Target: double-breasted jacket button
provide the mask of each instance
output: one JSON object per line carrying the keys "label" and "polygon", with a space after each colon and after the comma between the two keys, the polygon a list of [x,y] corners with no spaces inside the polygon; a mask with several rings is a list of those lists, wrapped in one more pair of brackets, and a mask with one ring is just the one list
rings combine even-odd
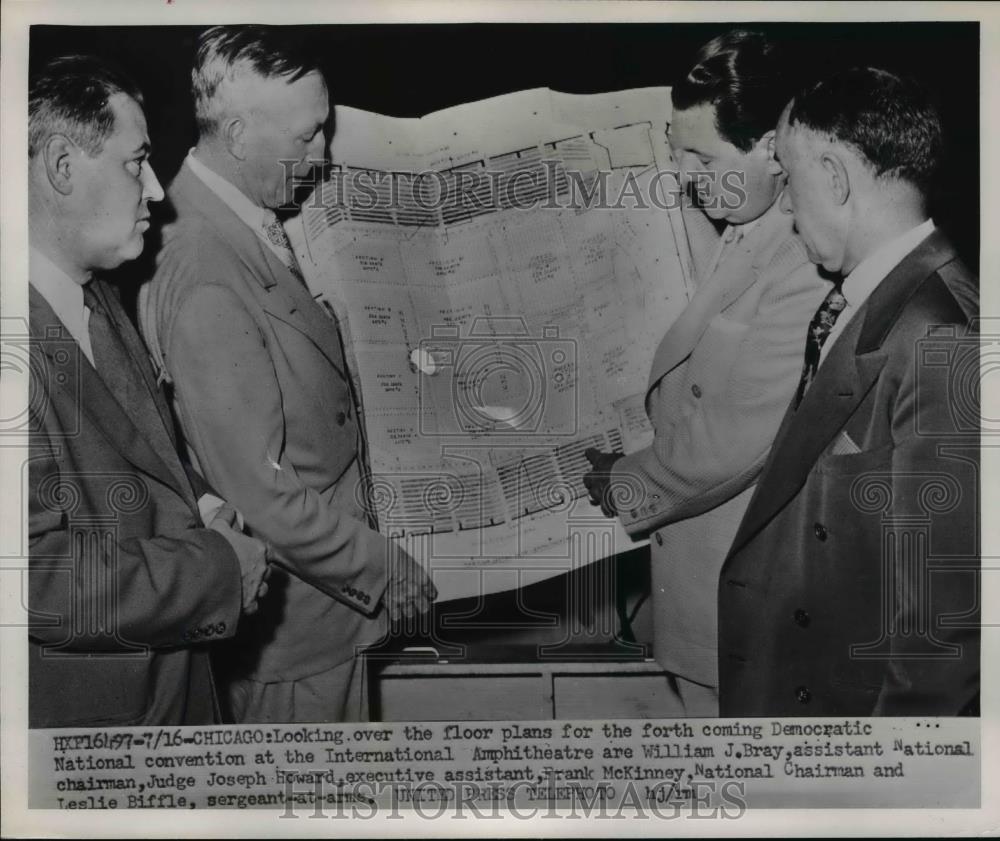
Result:
{"label": "double-breasted jacket button", "polygon": [[811,693],[807,687],[802,686],[795,688],[795,696],[797,701],[802,704],[807,704],[811,699]]}
{"label": "double-breasted jacket button", "polygon": [[808,612],[800,608],[794,611],[794,620],[799,626],[804,628],[809,626],[811,618]]}
{"label": "double-breasted jacket button", "polygon": [[662,546],[663,544],[663,539],[661,534],[657,532],[655,535],[655,541],[658,546]]}
{"label": "double-breasted jacket button", "polygon": [[336,422],[339,426],[343,426],[346,422],[347,416],[344,411],[338,411],[336,415]]}
{"label": "double-breasted jacket button", "polygon": [[700,398],[702,395],[702,390],[698,384],[692,384],[691,389],[692,394],[696,398]]}
{"label": "double-breasted jacket button", "polygon": [[826,541],[828,534],[828,530],[822,523],[816,522],[813,527],[813,531],[816,538],[821,541]]}

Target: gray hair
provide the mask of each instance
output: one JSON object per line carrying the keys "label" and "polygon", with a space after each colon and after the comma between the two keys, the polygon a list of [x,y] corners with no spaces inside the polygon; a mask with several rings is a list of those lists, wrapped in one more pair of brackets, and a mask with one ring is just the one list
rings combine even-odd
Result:
{"label": "gray hair", "polygon": [[238,26],[215,26],[202,33],[198,39],[195,59],[191,77],[197,127],[201,135],[210,135],[217,131],[225,107],[224,94],[219,93],[225,82],[230,82],[243,73],[251,72],[266,78],[287,78],[287,82],[293,82],[311,72],[320,72],[318,61],[303,44],[303,37],[296,28],[259,25],[242,25]]}

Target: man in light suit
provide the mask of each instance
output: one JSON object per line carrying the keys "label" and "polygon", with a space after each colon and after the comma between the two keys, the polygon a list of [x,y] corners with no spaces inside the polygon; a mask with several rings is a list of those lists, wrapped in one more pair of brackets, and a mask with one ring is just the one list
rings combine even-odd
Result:
{"label": "man in light suit", "polygon": [[[651,715],[717,716],[716,607],[718,573],[797,380],[808,321],[829,284],[821,279],[778,204],[785,178],[774,158],[774,128],[789,97],[788,74],[774,45],[757,33],[735,31],[715,39],[700,50],[695,67],[672,89],[673,113],[669,138],[683,177],[693,183],[708,217],[728,223],[725,233],[699,277],[694,297],[665,335],[653,359],[645,405],[656,434],[651,446],[627,456],[590,453],[594,469],[585,479],[594,501],[618,516],[631,535],[650,536],[654,657],[668,671],[673,705]],[[638,502],[615,512],[615,489],[633,486]],[[691,244],[695,255],[706,252],[697,241]]]}
{"label": "man in light suit", "polygon": [[269,542],[282,569],[275,569],[268,600],[235,649],[229,697],[232,713],[239,722],[362,720],[368,716],[359,648],[384,637],[387,618],[398,621],[427,611],[436,591],[421,567],[368,525],[364,508],[361,430],[338,328],[310,296],[275,210],[291,202],[295,186],[325,157],[329,104],[323,76],[280,26],[213,27],[200,36],[192,75],[199,139],[167,192],[177,214],[158,259],[155,279],[144,289],[139,311],[144,335],[172,388],[189,451],[201,472],[244,513],[249,530]]}
{"label": "man in light suit", "polygon": [[[94,275],[140,255],[149,221],[148,204],[164,196],[148,161],[150,146],[139,93],[129,79],[93,58],[74,56],[50,61],[32,81],[29,100],[29,277],[31,392],[28,535],[29,677],[29,723],[35,727],[209,724],[221,720],[205,642],[233,637],[242,611],[254,610],[266,567],[265,545],[230,528],[234,514],[195,489],[176,451],[168,408],[157,387],[147,354],[110,286]],[[218,512],[204,529],[199,508]]]}
{"label": "man in light suit", "polygon": [[722,572],[719,586],[721,711],[725,715],[952,715],[977,712],[979,683],[978,492],[979,437],[977,312],[978,282],[928,216],[926,191],[943,152],[939,118],[920,88],[887,72],[868,68],[847,71],[816,85],[794,100],[780,121],[777,154],[790,179],[783,200],[813,260],[842,277],[814,315],[799,385]]}

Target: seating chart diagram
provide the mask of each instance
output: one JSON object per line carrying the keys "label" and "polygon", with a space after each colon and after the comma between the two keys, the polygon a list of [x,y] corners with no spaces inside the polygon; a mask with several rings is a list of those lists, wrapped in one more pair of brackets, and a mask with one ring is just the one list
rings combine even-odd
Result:
{"label": "seating chart diagram", "polygon": [[[652,434],[642,404],[654,349],[691,294],[689,258],[665,129],[670,116],[669,88],[648,88],[578,97],[540,88],[459,106],[416,119],[400,119],[338,106],[330,168],[288,230],[312,293],[341,328],[365,425],[371,480],[367,499],[380,527],[430,567],[443,599],[515,588],[636,546],[619,525],[590,504],[582,482],[588,447],[629,452],[649,443]],[[625,488],[619,506],[642,490]]]}

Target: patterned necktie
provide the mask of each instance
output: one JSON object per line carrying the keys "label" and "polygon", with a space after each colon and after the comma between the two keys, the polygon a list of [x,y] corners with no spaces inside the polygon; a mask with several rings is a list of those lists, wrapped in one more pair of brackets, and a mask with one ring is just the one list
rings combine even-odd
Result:
{"label": "patterned necktie", "polygon": [[273,212],[268,211],[265,215],[263,222],[263,229],[268,241],[274,248],[283,263],[299,281],[304,281],[303,276],[293,252],[291,244],[284,227]]}
{"label": "patterned necktie", "polygon": [[807,389],[815,377],[819,365],[821,350],[838,318],[846,306],[847,302],[838,283],[827,294],[810,323],[807,336],[803,368],[795,400],[795,408],[799,406]]}

